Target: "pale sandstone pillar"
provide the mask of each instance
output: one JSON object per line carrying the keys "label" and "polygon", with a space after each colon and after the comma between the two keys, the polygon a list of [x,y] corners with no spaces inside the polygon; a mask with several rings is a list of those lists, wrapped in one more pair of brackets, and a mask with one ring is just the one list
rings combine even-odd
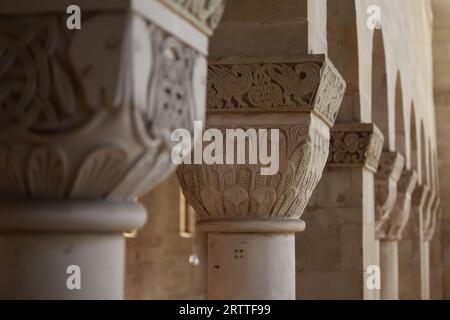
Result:
{"label": "pale sandstone pillar", "polygon": [[[0,41],[0,81],[2,85],[0,103],[0,298],[119,299],[123,297],[124,253],[123,232],[142,227],[146,218],[145,209],[134,200],[156,185],[174,169],[170,155],[170,133],[177,128],[192,130],[193,122],[204,117],[207,40],[212,27],[216,25],[223,10],[221,2],[215,2],[216,8],[184,7],[176,1],[160,0],[75,1],[81,10],[81,30],[68,30],[66,23],[68,2],[55,0],[37,2],[18,0],[11,3],[0,2]],[[71,275],[79,275],[80,289],[75,281],[67,286]],[[210,12],[205,16],[199,9]]]}
{"label": "pale sandstone pillar", "polygon": [[380,240],[380,258],[381,280],[381,285],[380,300],[398,300],[398,248],[397,241],[393,240]]}
{"label": "pale sandstone pillar", "polygon": [[409,170],[404,170],[397,184],[397,194],[395,203],[390,214],[386,220],[378,230],[378,235],[380,239],[380,263],[382,279],[381,287],[381,299],[391,300],[395,300],[399,299],[399,270],[398,241],[402,238],[402,233],[409,219],[411,210],[411,195],[417,183],[417,175],[415,171]]}
{"label": "pale sandstone pillar", "polygon": [[421,266],[422,300],[428,300],[431,298],[430,291],[431,280],[430,271],[431,271],[430,264],[430,243],[433,238],[435,232],[437,216],[440,201],[434,190],[433,190],[426,206],[425,207],[422,225],[421,248]]}
{"label": "pale sandstone pillar", "polygon": [[378,246],[375,235],[374,192],[374,174],[378,166],[383,144],[383,136],[379,129],[373,124],[351,123],[336,123],[331,132],[331,140],[330,153],[325,173],[308,205],[305,215],[308,227],[298,238],[296,247],[297,261],[297,298],[305,299],[379,299],[379,290],[370,290],[366,284],[367,276],[366,269],[371,265],[379,265],[379,257]]}
{"label": "pale sandstone pillar", "polygon": [[412,195],[412,204],[410,220],[404,229],[403,236],[399,243],[399,296],[401,300],[421,300],[421,219],[425,205],[429,196],[430,192],[428,187],[423,185],[417,185]]}
{"label": "pale sandstone pillar", "polygon": [[424,206],[421,216],[420,227],[420,253],[421,287],[421,300],[429,300],[430,296],[430,278],[429,274],[430,270],[430,260],[429,241],[427,240],[426,233],[430,223],[432,215],[432,207],[436,197],[434,189],[430,189],[430,191],[426,200]]}
{"label": "pale sandstone pillar", "polygon": [[441,211],[441,198],[439,197],[435,204],[433,209],[434,213],[433,221],[432,226],[433,233],[432,238],[430,242],[430,300],[442,300],[444,297],[444,282],[443,259],[443,219]]}
{"label": "pale sandstone pillar", "polygon": [[[186,197],[199,214],[198,229],[208,233],[207,272],[207,298],[215,299],[293,299],[295,295],[295,266],[294,233],[305,229],[300,217],[321,175],[327,159],[329,147],[329,131],[335,120],[345,89],[345,82],[324,55],[303,55],[283,60],[267,58],[253,59],[221,59],[220,64],[212,62],[209,66],[207,128],[217,128],[224,134],[227,128],[258,129],[279,129],[279,143],[270,151],[274,154],[279,148],[279,170],[273,175],[262,175],[261,170],[268,165],[250,164],[246,155],[246,164],[181,165],[178,171],[181,185]],[[223,155],[228,154],[232,151],[224,148]],[[249,138],[252,144],[256,142],[255,138]]]}
{"label": "pale sandstone pillar", "polygon": [[393,209],[397,199],[397,184],[404,167],[404,157],[397,152],[383,152],[381,156],[380,163],[375,178],[375,230],[376,238],[379,242],[380,250],[381,286],[380,298],[384,300],[393,300],[398,299],[398,275],[397,244],[386,238],[386,224],[388,224]]}

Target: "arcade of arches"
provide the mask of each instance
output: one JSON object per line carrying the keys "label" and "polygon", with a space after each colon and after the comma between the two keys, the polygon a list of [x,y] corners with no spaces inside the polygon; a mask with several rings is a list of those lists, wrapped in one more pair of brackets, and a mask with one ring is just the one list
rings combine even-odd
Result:
{"label": "arcade of arches", "polygon": [[[93,0],[43,0],[38,2],[19,0],[0,4],[0,298],[133,299],[450,299],[450,42],[450,1],[446,0]],[[193,132],[196,119],[223,132],[228,128],[277,128],[280,133],[279,172],[273,176],[262,176],[260,164],[182,164],[176,167],[171,160],[171,132],[180,127]],[[68,5],[77,4],[82,12],[81,30],[69,30],[66,25]],[[68,266],[81,269],[81,290],[67,290]],[[369,285],[373,275],[369,270],[379,270],[380,287]]]}

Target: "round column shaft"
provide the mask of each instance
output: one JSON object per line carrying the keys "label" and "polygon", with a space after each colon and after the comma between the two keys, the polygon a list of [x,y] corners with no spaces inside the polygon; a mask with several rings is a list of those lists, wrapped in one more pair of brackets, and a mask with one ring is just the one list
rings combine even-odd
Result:
{"label": "round column shaft", "polygon": [[207,299],[254,299],[269,300],[277,299],[284,300],[295,299],[295,238],[294,233],[209,233],[208,240],[207,285]]}
{"label": "round column shaft", "polygon": [[22,203],[2,203],[0,217],[0,292],[0,299],[123,299],[125,244],[123,232],[140,227],[144,224],[146,215],[144,208],[133,202],[86,201],[80,202],[74,201],[42,202],[27,201]]}
{"label": "round column shaft", "polygon": [[399,296],[399,292],[398,265],[398,244],[397,240],[380,240],[380,249],[381,277],[381,300],[398,300]]}

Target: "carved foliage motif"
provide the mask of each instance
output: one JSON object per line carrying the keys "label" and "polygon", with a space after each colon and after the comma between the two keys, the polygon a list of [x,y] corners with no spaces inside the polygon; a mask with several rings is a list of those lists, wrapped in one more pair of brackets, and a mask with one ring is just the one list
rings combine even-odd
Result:
{"label": "carved foliage motif", "polygon": [[315,109],[330,126],[334,123],[345,91],[345,82],[330,63],[326,59],[326,62],[281,63],[247,64],[230,64],[210,65],[208,75],[208,111],[215,111],[235,109],[246,110],[288,109],[297,108]]}
{"label": "carved foliage motif", "polygon": [[82,30],[72,33],[67,30],[64,19],[57,15],[3,18],[0,23],[0,81],[2,85],[0,97],[0,194],[61,198],[134,197],[143,193],[169,173],[173,166],[170,158],[168,134],[174,128],[183,127],[192,130],[192,122],[203,114],[202,97],[195,93],[205,88],[206,66],[205,58],[176,38],[137,15],[127,15],[120,13],[105,13],[87,17]]}
{"label": "carved foliage motif", "polygon": [[261,176],[259,165],[181,165],[178,171],[179,179],[186,197],[199,214],[201,219],[210,219],[228,217],[281,218],[299,218],[307,204],[312,192],[320,179],[327,156],[329,141],[313,128],[305,126],[280,127],[280,169],[277,175],[269,176]]}
{"label": "carved foliage motif", "polygon": [[225,0],[159,0],[162,2],[173,8],[193,23],[202,30],[209,35],[211,35],[213,30],[216,28],[223,14],[225,7]]}
{"label": "carved foliage motif", "polygon": [[377,128],[371,125],[368,125],[364,128],[357,127],[353,128],[351,126],[346,128],[338,127],[333,128],[331,132],[330,148],[330,152],[328,160],[328,165],[333,166],[352,166],[357,165],[362,166],[364,165],[373,171],[376,171],[379,161],[383,144],[383,137]]}

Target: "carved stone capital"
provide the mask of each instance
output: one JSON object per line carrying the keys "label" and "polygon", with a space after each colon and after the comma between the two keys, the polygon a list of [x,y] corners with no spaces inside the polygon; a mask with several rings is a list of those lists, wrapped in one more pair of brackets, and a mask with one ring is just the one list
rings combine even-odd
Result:
{"label": "carved stone capital", "polygon": [[382,133],[374,124],[352,123],[338,123],[331,129],[331,143],[329,156],[327,166],[339,168],[346,167],[364,167],[375,173],[377,170],[383,146],[384,138]]}
{"label": "carved stone capital", "polygon": [[[7,196],[84,199],[119,198],[133,198],[142,194],[163,179],[174,169],[170,155],[170,134],[174,128],[192,129],[193,121],[202,119],[204,115],[206,79],[205,36],[158,1],[113,1],[109,7],[107,2],[84,2],[82,29],[71,31],[66,28],[66,14],[58,1],[46,1],[39,7],[20,0],[9,8],[0,5],[0,40],[0,81],[2,88],[0,99],[0,195]],[[174,21],[178,23],[180,34],[174,29]]]}
{"label": "carved stone capital", "polygon": [[402,233],[409,219],[411,212],[411,197],[417,184],[418,178],[416,171],[412,170],[404,170],[397,184],[397,195],[394,207],[386,222],[381,227],[379,230],[380,237],[389,240],[401,240]]}
{"label": "carved stone capital", "polygon": [[424,235],[424,239],[427,241],[431,241],[434,235],[437,223],[438,218],[439,220],[440,200],[441,202],[440,197],[435,197],[435,201],[432,205],[431,212],[431,216],[428,224],[425,228]]}
{"label": "carved stone capital", "polygon": [[383,226],[388,221],[397,199],[397,183],[399,180],[404,167],[405,161],[404,157],[399,152],[382,152],[377,173],[375,175],[375,226],[376,236],[382,239],[385,235]]}
{"label": "carved stone capital", "polygon": [[279,171],[273,175],[261,175],[262,164],[210,164],[180,165],[178,171],[180,183],[186,197],[199,214],[198,228],[203,231],[242,232],[286,232],[303,231],[304,223],[299,219],[312,193],[320,178],[328,156],[329,144],[329,130],[340,106],[345,89],[345,84],[330,62],[322,57],[310,56],[280,64],[278,60],[263,59],[262,61],[230,59],[224,64],[213,63],[209,68],[208,81],[207,128],[216,128],[225,133],[226,128],[255,129],[279,129]]}

